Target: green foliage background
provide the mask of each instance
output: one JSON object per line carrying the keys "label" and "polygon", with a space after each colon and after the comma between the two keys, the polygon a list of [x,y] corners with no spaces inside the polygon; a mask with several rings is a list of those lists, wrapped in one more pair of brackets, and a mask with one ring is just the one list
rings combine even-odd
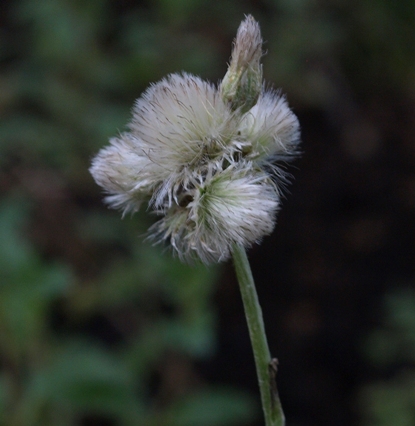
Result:
{"label": "green foliage background", "polygon": [[[224,387],[209,382],[198,372],[197,363],[210,358],[216,351],[217,312],[213,302],[220,269],[183,266],[159,247],[153,247],[140,237],[154,220],[144,212],[124,220],[101,204],[101,193],[87,171],[92,157],[111,137],[125,128],[132,103],[149,84],[172,72],[184,70],[216,82],[224,75],[233,37],[244,14],[252,13],[261,25],[269,54],[264,58],[264,78],[284,88],[297,112],[307,118],[309,112],[330,116],[341,108],[350,111],[348,121],[356,118],[353,96],[369,106],[385,93],[413,101],[415,96],[415,60],[413,39],[415,12],[415,1],[277,0],[248,1],[166,0],[145,1],[73,0],[17,0],[4,2],[1,18],[0,77],[0,425],[11,426],[137,425],[150,426],[219,426],[261,424],[256,399],[231,385]],[[371,144],[355,145],[352,140],[345,150],[360,159],[370,156]],[[366,119],[359,116],[357,131],[368,128]],[[383,400],[375,391],[370,397]]]}

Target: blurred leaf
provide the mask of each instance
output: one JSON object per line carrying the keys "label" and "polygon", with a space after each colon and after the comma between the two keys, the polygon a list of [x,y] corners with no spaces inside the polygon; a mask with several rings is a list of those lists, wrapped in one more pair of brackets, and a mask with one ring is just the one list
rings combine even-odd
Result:
{"label": "blurred leaf", "polygon": [[6,422],[6,413],[8,405],[10,402],[10,387],[6,377],[6,375],[3,371],[0,375],[0,424],[5,426]]}
{"label": "blurred leaf", "polygon": [[136,384],[134,379],[119,359],[110,355],[102,349],[83,342],[66,341],[52,356],[46,368],[40,369],[28,384],[16,415],[21,424],[34,424],[32,419],[37,415],[40,420],[45,408],[62,407],[70,412],[89,412],[123,419],[121,424],[139,424],[142,413],[142,409],[135,395]]}
{"label": "blurred leaf", "polygon": [[364,347],[369,358],[375,362],[377,366],[388,372],[388,377],[382,381],[378,380],[364,387],[360,393],[359,398],[364,418],[364,424],[368,426],[385,426],[393,424],[395,426],[410,426],[415,424],[415,371],[414,367],[415,357],[415,290],[411,287],[406,289],[398,290],[388,295],[385,300],[385,309],[384,324],[369,336]]}
{"label": "blurred leaf", "polygon": [[166,424],[169,426],[225,426],[247,424],[256,418],[257,412],[257,408],[251,398],[238,391],[218,388],[199,392],[188,396],[176,402],[167,413],[167,417],[170,419]]}
{"label": "blurred leaf", "polygon": [[49,265],[42,262],[33,249],[22,237],[23,226],[25,213],[16,201],[7,201],[0,205],[0,239],[4,244],[0,245],[1,254],[0,259],[1,278],[0,289],[0,327],[3,343],[11,352],[15,351],[19,352],[36,345],[36,341],[44,333],[47,322],[47,309],[51,302],[65,293],[72,278],[69,268],[63,265],[55,264]]}
{"label": "blurred leaf", "polygon": [[361,393],[360,398],[361,405],[365,414],[365,425],[370,426],[387,426],[391,425],[398,426],[413,426],[415,423],[415,373],[413,371],[403,373],[386,382],[381,382],[365,387]]}
{"label": "blurred leaf", "polygon": [[386,366],[391,363],[408,362],[415,362],[415,293],[412,288],[400,291],[397,291],[386,298],[385,305],[385,325],[371,334],[367,339],[364,346],[366,352],[370,358],[381,366]]}
{"label": "blurred leaf", "polygon": [[63,0],[59,1],[49,0],[40,0],[35,3],[26,0],[19,2],[15,10],[17,18],[23,21],[29,21],[34,25],[36,41],[37,53],[49,59],[66,61],[69,59],[73,60],[86,59],[86,54],[94,51],[93,47],[96,39],[96,34],[105,21],[105,12],[106,1],[101,1],[79,2],[75,3]]}

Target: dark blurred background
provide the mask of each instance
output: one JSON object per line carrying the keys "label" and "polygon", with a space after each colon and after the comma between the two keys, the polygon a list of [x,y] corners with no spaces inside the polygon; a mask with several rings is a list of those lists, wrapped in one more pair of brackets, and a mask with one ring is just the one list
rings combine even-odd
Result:
{"label": "dark blurred background", "polygon": [[302,125],[303,155],[288,168],[293,178],[274,233],[249,252],[273,355],[279,358],[278,384],[289,426],[415,426],[415,0],[154,0],[12,0],[0,2],[0,425],[10,426],[263,426],[252,354],[238,290],[231,263],[209,268],[182,265],[160,247],[153,247],[141,237],[154,219],[145,212],[125,218],[103,206],[101,192],[87,171],[92,157],[113,136],[125,128],[134,101],[147,86],[169,73],[184,70],[215,82],[224,76],[236,30],[244,15],[250,13],[260,22],[267,52],[263,62],[265,79],[283,90]]}

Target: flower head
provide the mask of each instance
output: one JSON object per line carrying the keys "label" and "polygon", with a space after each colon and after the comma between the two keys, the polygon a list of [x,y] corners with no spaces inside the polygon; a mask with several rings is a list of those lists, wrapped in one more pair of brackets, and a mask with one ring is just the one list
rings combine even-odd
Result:
{"label": "flower head", "polygon": [[236,39],[228,72],[219,87],[188,74],[173,74],[150,86],[136,102],[128,131],[110,140],[110,146],[101,150],[93,160],[90,171],[95,180],[107,193],[106,201],[111,207],[122,209],[124,213],[136,212],[144,201],[148,201],[151,209],[162,218],[150,228],[150,235],[156,241],[167,241],[182,260],[199,259],[205,263],[226,260],[230,255],[234,243],[248,247],[273,231],[279,203],[280,185],[277,177],[281,174],[274,162],[286,159],[294,154],[299,141],[299,122],[279,92],[263,89],[261,65],[262,43],[258,24],[249,16],[241,25]]}

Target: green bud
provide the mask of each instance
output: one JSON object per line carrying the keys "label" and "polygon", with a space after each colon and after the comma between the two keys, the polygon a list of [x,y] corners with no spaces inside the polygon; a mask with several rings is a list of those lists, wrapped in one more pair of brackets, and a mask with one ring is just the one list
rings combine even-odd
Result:
{"label": "green bud", "polygon": [[222,97],[226,103],[227,101],[233,110],[240,109],[243,114],[255,105],[262,90],[262,65],[259,63],[262,55],[262,39],[259,25],[250,14],[248,15],[238,28],[237,35],[234,42],[230,64],[220,87]]}

